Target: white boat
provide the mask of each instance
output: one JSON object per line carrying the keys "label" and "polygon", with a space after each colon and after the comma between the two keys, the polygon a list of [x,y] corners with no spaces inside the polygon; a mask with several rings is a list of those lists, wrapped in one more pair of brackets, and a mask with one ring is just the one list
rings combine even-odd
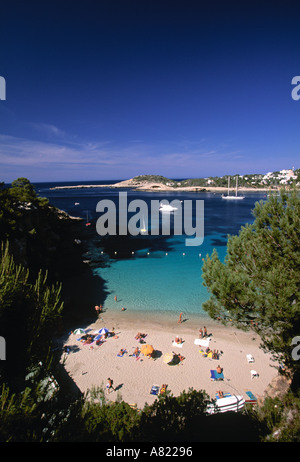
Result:
{"label": "white boat", "polygon": [[236,191],[235,195],[231,195],[229,194],[230,180],[230,175],[228,178],[228,194],[226,195],[222,194],[222,199],[236,200],[240,200],[245,198],[245,196],[239,196],[237,195],[238,185],[238,175],[236,178]]}
{"label": "white boat", "polygon": [[145,220],[143,216],[143,228],[141,229],[141,233],[144,234],[148,233],[147,232],[146,225],[145,224]]}
{"label": "white boat", "polygon": [[239,411],[244,407],[245,403],[245,401],[243,397],[239,395],[231,395],[223,398],[220,398],[216,400],[215,404],[210,404],[207,408],[207,413],[209,414],[222,413],[230,411],[238,412]]}
{"label": "white boat", "polygon": [[161,203],[159,209],[159,211],[164,212],[172,212],[176,210],[177,210],[177,208],[172,206],[171,204],[165,204]]}

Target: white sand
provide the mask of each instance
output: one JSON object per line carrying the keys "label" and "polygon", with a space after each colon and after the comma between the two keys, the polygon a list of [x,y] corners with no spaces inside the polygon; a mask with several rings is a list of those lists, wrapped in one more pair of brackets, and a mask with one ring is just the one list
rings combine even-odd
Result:
{"label": "white sand", "polygon": [[[191,387],[197,390],[205,390],[213,399],[218,390],[242,395],[246,398],[245,391],[250,390],[258,398],[263,396],[268,385],[277,374],[276,368],[271,366],[270,356],[259,349],[259,338],[252,332],[246,333],[234,328],[221,326],[209,320],[205,321],[208,332],[211,336],[210,348],[224,352],[217,361],[203,357],[194,341],[199,335],[199,328],[204,326],[193,320],[188,320],[179,325],[176,320],[165,322],[156,322],[152,319],[139,319],[132,313],[111,311],[104,312],[97,322],[89,326],[80,326],[92,333],[104,326],[111,330],[114,326],[117,338],[108,338],[103,345],[85,345],[77,340],[81,336],[72,334],[63,343],[71,348],[69,354],[62,353],[61,361],[65,361],[65,368],[83,393],[95,386],[106,385],[108,377],[112,378],[116,391],[107,395],[110,400],[115,400],[119,394],[124,401],[142,408],[146,402],[151,405],[157,397],[150,394],[152,385],[168,384],[168,389],[176,396]],[[136,346],[141,346],[135,338],[138,332],[147,334],[145,341],[156,349],[156,359],[149,359],[141,355],[139,361],[131,356]],[[181,364],[173,366],[163,363],[163,356],[171,351],[182,354],[185,358]],[[223,369],[224,381],[212,381],[210,377],[210,369],[216,369],[218,363]],[[172,342],[177,334],[184,340],[182,348],[172,347]],[[249,364],[246,357],[247,353],[253,355],[255,362]],[[116,356],[122,347],[128,352],[122,357]],[[258,371],[259,377],[251,379],[251,369]]]}

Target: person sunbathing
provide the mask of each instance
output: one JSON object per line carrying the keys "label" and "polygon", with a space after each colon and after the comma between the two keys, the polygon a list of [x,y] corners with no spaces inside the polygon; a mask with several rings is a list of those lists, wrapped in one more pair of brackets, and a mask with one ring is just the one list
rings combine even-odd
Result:
{"label": "person sunbathing", "polygon": [[123,356],[126,351],[125,349],[121,349],[118,354],[119,356]]}
{"label": "person sunbathing", "polygon": [[177,355],[180,361],[181,362],[186,358],[179,354]]}
{"label": "person sunbathing", "polygon": [[222,373],[222,369],[219,364],[216,369],[217,373],[220,374]]}
{"label": "person sunbathing", "polygon": [[219,354],[218,350],[216,351],[215,349],[212,354],[212,359],[219,359]]}
{"label": "person sunbathing", "polygon": [[133,353],[133,356],[137,356],[135,357],[139,356],[139,349],[140,348],[136,347]]}
{"label": "person sunbathing", "polygon": [[161,394],[165,393],[167,388],[167,384],[163,384],[160,390],[160,394]]}

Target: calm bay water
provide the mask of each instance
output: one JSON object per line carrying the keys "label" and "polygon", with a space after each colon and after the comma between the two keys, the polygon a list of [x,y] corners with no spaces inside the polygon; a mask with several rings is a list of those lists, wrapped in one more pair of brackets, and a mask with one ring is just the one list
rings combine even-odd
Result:
{"label": "calm bay water", "polygon": [[[69,185],[73,183],[41,183],[35,185],[39,195],[49,198],[50,203],[74,216],[79,216],[91,222],[90,232],[95,245],[89,258],[103,259],[103,263],[93,268],[94,273],[104,279],[106,296],[104,306],[120,310],[121,305],[132,312],[152,314],[156,316],[175,315],[182,311],[188,317],[206,315],[202,308],[202,303],[209,298],[208,290],[203,286],[202,271],[202,258],[211,253],[215,247],[221,259],[226,256],[227,234],[238,234],[241,226],[253,221],[252,211],[257,201],[266,199],[266,192],[246,193],[243,201],[224,201],[219,193],[157,192],[139,192],[124,188],[128,195],[128,202],[134,199],[142,199],[150,205],[152,199],[158,200],[189,199],[195,201],[199,199],[204,200],[204,243],[200,246],[185,246],[186,236],[151,236],[125,237],[104,239],[97,235],[95,223],[100,214],[96,212],[96,204],[103,199],[112,199],[118,207],[119,189],[103,188],[92,188],[53,190],[52,186]],[[108,182],[96,182],[96,184],[110,184],[114,181]],[[118,299],[118,303],[113,299],[116,295]],[[93,184],[76,182],[75,184]]]}

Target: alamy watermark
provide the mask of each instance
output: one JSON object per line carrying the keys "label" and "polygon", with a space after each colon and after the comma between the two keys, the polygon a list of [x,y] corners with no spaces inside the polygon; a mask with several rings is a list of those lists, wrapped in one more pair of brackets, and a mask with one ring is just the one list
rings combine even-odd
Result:
{"label": "alamy watermark", "polygon": [[300,76],[294,76],[292,80],[292,85],[296,85],[293,89],[291,93],[292,98],[297,101],[298,100],[300,99]]}
{"label": "alamy watermark", "polygon": [[[97,233],[102,236],[109,235],[128,235],[137,236],[138,234],[165,235],[171,235],[171,215],[173,218],[173,229],[174,235],[196,236],[185,240],[185,246],[200,246],[204,240],[204,200],[196,200],[193,208],[193,200],[174,200],[170,203],[166,200],[161,201],[157,200],[151,200],[150,211],[147,203],[141,199],[134,199],[128,203],[126,192],[119,192],[118,217],[116,204],[111,199],[103,199],[97,203],[96,211],[103,214],[97,219],[96,226]],[[149,218],[152,225],[150,231],[148,230]],[[160,223],[160,213],[161,215],[161,228],[156,224]],[[156,226],[152,226],[155,222]]]}
{"label": "alamy watermark", "polygon": [[5,340],[1,335],[0,337],[0,360],[6,360],[6,344]]}
{"label": "alamy watermark", "polygon": [[300,359],[300,336],[297,336],[292,339],[292,345],[297,345],[293,348],[292,353],[292,359],[296,361]]}
{"label": "alamy watermark", "polygon": [[0,76],[0,100],[6,100],[6,82],[4,77]]}

